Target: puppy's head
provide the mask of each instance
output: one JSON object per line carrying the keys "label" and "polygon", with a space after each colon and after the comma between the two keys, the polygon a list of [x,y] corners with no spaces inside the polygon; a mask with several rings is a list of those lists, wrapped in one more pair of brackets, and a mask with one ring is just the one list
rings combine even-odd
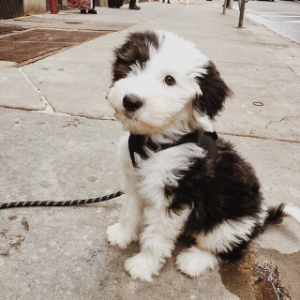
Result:
{"label": "puppy's head", "polygon": [[130,34],[124,44],[115,50],[115,60],[113,64],[113,83],[107,97],[111,106],[115,111],[115,116],[123,125],[124,129],[139,134],[146,134],[154,132],[160,132],[173,123],[179,121],[201,123],[200,118],[213,119],[222,108],[225,99],[230,91],[222,79],[214,64],[196,48],[194,44],[179,37],[173,33],[160,31],[147,31]]}

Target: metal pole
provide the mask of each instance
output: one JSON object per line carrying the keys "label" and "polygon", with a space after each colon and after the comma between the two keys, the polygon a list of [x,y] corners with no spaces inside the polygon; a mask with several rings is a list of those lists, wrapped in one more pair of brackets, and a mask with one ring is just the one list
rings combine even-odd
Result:
{"label": "metal pole", "polygon": [[245,9],[245,0],[241,0],[241,4],[240,11],[239,19],[238,28],[242,28],[243,26],[244,13]]}
{"label": "metal pole", "polygon": [[57,0],[50,0],[50,8],[51,14],[56,14],[58,13],[57,6]]}
{"label": "metal pole", "polygon": [[227,6],[227,1],[230,1],[228,0],[224,0],[223,9],[223,13],[221,13],[225,15]]}

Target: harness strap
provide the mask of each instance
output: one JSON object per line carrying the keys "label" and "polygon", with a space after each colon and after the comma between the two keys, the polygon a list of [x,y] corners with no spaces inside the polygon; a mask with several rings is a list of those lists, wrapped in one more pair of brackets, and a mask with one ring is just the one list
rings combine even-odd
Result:
{"label": "harness strap", "polygon": [[148,157],[146,150],[146,148],[152,151],[157,152],[186,143],[196,143],[200,147],[207,151],[207,155],[206,158],[210,160],[212,165],[215,163],[217,156],[218,152],[217,145],[217,141],[218,137],[216,132],[209,132],[205,131],[203,132],[195,131],[184,135],[177,141],[173,143],[161,144],[157,144],[152,141],[148,135],[142,135],[130,134],[128,142],[129,151],[131,160],[134,167],[137,167],[137,155],[143,159],[147,159]]}

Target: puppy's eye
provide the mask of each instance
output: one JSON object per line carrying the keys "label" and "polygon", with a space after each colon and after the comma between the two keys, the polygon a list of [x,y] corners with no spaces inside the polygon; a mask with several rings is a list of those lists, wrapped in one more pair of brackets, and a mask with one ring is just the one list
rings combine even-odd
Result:
{"label": "puppy's eye", "polygon": [[167,77],[166,75],[164,82],[165,80],[165,82],[168,86],[172,86],[176,84],[174,83],[176,83],[174,78],[172,76],[168,75]]}

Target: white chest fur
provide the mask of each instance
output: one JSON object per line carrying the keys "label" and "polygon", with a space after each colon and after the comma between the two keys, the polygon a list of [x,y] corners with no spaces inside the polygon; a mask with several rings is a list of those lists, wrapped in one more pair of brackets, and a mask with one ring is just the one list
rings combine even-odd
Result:
{"label": "white chest fur", "polygon": [[125,181],[129,180],[132,186],[133,184],[141,199],[143,199],[149,205],[153,205],[157,207],[169,205],[165,197],[165,185],[176,187],[183,171],[188,170],[195,158],[201,158],[205,156],[205,151],[193,143],[188,143],[169,148],[155,153],[150,151],[148,160],[138,159],[138,167],[133,168],[128,149],[127,139],[122,141],[120,155],[121,160],[125,177]]}

